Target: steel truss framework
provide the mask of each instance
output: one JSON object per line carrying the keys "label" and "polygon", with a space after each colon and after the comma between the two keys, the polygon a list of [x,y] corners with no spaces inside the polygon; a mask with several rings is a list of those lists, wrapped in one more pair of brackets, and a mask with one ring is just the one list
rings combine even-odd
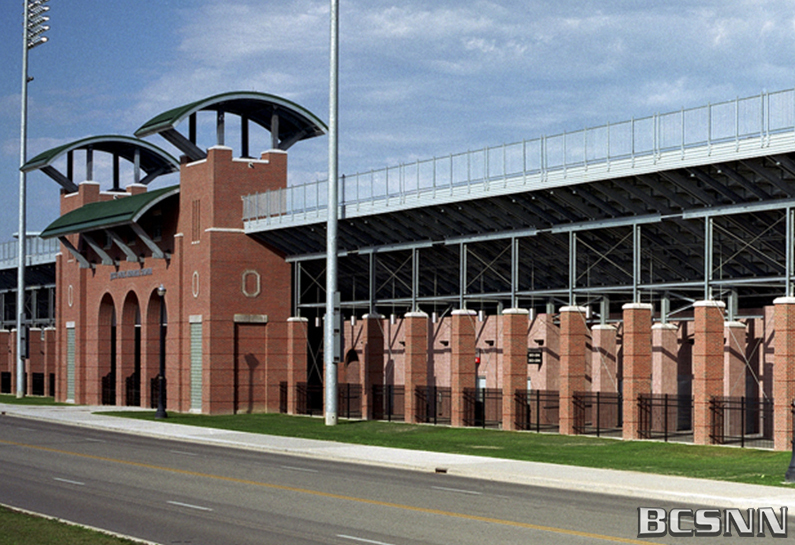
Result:
{"label": "steel truss framework", "polygon": [[[595,318],[606,320],[628,302],[653,302],[663,321],[698,299],[726,300],[730,319],[737,318],[739,309],[758,309],[782,295],[793,295],[793,209],[795,205],[795,134],[762,134],[721,143],[707,142],[690,150],[655,152],[644,158],[624,158],[625,168],[617,161],[596,167],[587,164],[540,173],[528,184],[529,173],[485,179],[478,190],[451,185],[411,201],[391,197],[342,204],[340,218],[339,288],[346,315],[378,312],[386,315],[419,309],[440,314],[454,308],[481,309],[489,313],[513,306],[543,310],[570,304],[590,306]],[[325,226],[323,214],[284,210],[284,195],[260,195],[245,204],[258,206],[264,196],[269,200],[266,213],[246,211],[246,232],[283,252],[294,267],[294,311],[306,315],[318,314],[323,303]],[[272,212],[277,200],[282,210]]]}

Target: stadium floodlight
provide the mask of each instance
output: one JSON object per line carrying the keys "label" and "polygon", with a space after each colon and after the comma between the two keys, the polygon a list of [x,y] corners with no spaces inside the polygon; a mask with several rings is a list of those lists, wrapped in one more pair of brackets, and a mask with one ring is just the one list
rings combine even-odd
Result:
{"label": "stadium floodlight", "polygon": [[47,42],[49,38],[41,35],[51,28],[45,23],[49,20],[49,16],[45,15],[50,8],[44,4],[50,0],[28,0],[26,3],[26,47],[28,50]]}
{"label": "stadium floodlight", "polygon": [[50,8],[44,5],[50,0],[24,0],[23,39],[21,112],[20,147],[20,167],[19,190],[17,273],[16,324],[17,331],[16,346],[17,369],[16,394],[18,398],[24,397],[25,389],[25,361],[27,357],[27,329],[29,325],[26,319],[25,304],[25,264],[27,257],[26,204],[26,174],[21,169],[26,164],[27,146],[27,90],[30,79],[28,75],[28,54],[29,50],[48,41],[44,34],[51,28],[46,24],[50,19],[46,14]]}

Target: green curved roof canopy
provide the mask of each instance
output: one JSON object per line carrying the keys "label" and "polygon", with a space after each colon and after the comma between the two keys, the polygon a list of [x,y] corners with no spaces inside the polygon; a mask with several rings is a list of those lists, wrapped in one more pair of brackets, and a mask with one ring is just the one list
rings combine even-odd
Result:
{"label": "green curved roof canopy", "polygon": [[[172,109],[157,116],[148,121],[135,132],[136,137],[145,137],[158,133],[187,154],[194,161],[205,157],[204,153],[195,146],[195,136],[194,113],[201,111],[215,111],[221,114],[230,113],[260,125],[271,133],[275,149],[286,150],[296,142],[322,135],[327,133],[327,126],[317,117],[309,111],[286,99],[265,93],[241,91],[219,94]],[[190,138],[187,138],[176,132],[176,126],[187,118],[191,120]],[[219,123],[223,122],[219,114]],[[244,140],[247,148],[247,136]]]}
{"label": "green curved roof canopy", "polygon": [[[36,170],[40,170],[62,185],[67,192],[74,192],[78,190],[70,172],[65,175],[53,167],[53,163],[66,154],[68,163],[71,164],[72,152],[76,150],[85,150],[89,153],[87,159],[87,178],[92,178],[91,154],[95,151],[100,151],[112,154],[116,158],[122,158],[132,163],[137,164],[135,176],[138,183],[147,184],[161,175],[179,171],[179,163],[175,158],[157,146],[137,138],[121,135],[106,135],[85,138],[44,151],[31,159],[20,168],[24,172],[30,172]],[[114,189],[120,189],[116,172],[114,172]],[[146,173],[146,178],[139,179],[138,168]],[[71,172],[71,165],[67,169]]]}
{"label": "green curved roof canopy", "polygon": [[147,211],[157,204],[168,198],[179,194],[180,190],[179,186],[172,186],[132,196],[88,204],[61,216],[50,224],[39,236],[44,239],[110,228],[137,222]]}

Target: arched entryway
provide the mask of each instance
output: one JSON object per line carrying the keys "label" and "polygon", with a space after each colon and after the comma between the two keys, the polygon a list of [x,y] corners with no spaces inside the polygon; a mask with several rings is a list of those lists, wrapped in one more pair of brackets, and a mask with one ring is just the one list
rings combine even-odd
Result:
{"label": "arched entryway", "polygon": [[136,294],[130,291],[123,304],[120,330],[118,391],[124,395],[120,401],[126,406],[141,406],[141,316],[139,303]]}
{"label": "arched entryway", "polygon": [[[157,293],[156,289],[150,293],[146,308],[146,318],[140,329],[141,333],[141,340],[140,344],[143,354],[141,365],[141,386],[142,390],[141,399],[142,405],[152,408],[156,408],[158,404],[158,397],[159,393],[158,382],[160,359],[160,335],[166,336],[168,319],[167,304]],[[164,405],[167,409],[168,393],[168,386],[167,381],[165,385]],[[161,303],[162,307],[162,325],[161,322]],[[168,362],[167,354],[165,361]]]}
{"label": "arched entryway", "polygon": [[100,401],[104,405],[116,405],[116,319],[115,306],[111,294],[105,294],[100,302],[98,325],[98,343],[97,347],[98,365],[98,374],[100,378],[101,397]]}

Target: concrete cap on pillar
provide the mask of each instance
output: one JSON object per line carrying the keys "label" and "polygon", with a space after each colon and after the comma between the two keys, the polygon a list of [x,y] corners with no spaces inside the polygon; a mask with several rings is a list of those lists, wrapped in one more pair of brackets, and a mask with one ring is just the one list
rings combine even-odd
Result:
{"label": "concrete cap on pillar", "polygon": [[670,330],[677,330],[678,326],[674,324],[670,323],[665,323],[657,322],[652,325],[653,330],[657,329]]}
{"label": "concrete cap on pillar", "polygon": [[616,326],[609,324],[596,324],[590,329],[595,330],[617,330]]}
{"label": "concrete cap on pillar", "polygon": [[711,300],[704,300],[700,301],[697,301],[693,303],[694,308],[705,307],[711,307],[716,308],[725,309],[725,303],[721,301]]}
{"label": "concrete cap on pillar", "polygon": [[790,297],[786,296],[784,297],[780,297],[775,299],[773,302],[774,305],[784,305],[795,304],[795,297]]}
{"label": "concrete cap on pillar", "polygon": [[404,315],[405,318],[423,318],[427,319],[428,318],[428,314],[424,312],[420,311],[411,311],[413,312],[409,312]]}
{"label": "concrete cap on pillar", "polygon": [[308,322],[308,318],[304,317],[289,317],[287,321],[290,322]]}
{"label": "concrete cap on pillar", "polygon": [[648,310],[653,311],[653,305],[648,303],[627,303],[622,306],[622,310]]}
{"label": "concrete cap on pillar", "polygon": [[586,307],[578,306],[564,306],[560,308],[560,313],[567,312],[574,312],[578,313],[585,314],[587,313],[587,309]]}
{"label": "concrete cap on pillar", "polygon": [[529,310],[525,309],[517,308],[507,308],[509,309],[504,309],[502,312],[503,315],[529,315]]}
{"label": "concrete cap on pillar", "polygon": [[470,309],[456,309],[458,310],[453,310],[451,314],[455,316],[456,315],[460,315],[473,316],[477,315],[477,311]]}
{"label": "concrete cap on pillar", "polygon": [[735,321],[728,321],[723,324],[727,328],[740,328],[744,329],[746,328],[746,324],[741,322]]}
{"label": "concrete cap on pillar", "polygon": [[369,314],[364,314],[361,319],[384,319],[384,316],[378,313],[371,313],[373,314],[367,313]]}

